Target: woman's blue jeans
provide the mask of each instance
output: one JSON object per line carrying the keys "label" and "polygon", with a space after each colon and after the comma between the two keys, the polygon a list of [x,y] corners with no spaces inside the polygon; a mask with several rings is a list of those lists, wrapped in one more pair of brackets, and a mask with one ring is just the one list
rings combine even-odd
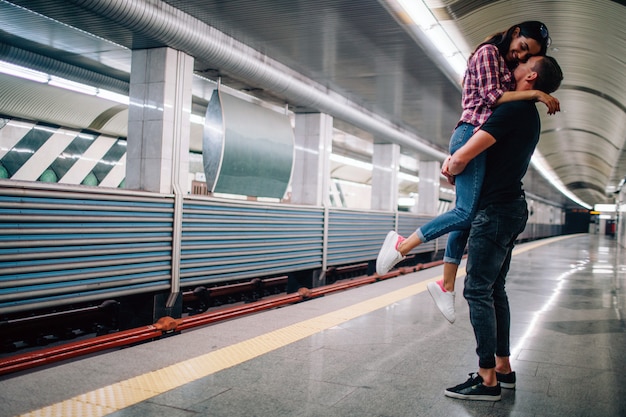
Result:
{"label": "woman's blue jeans", "polygon": [[[476,211],[481,188],[485,172],[485,153],[483,152],[471,161],[462,173],[455,177],[456,191],[455,207],[451,210],[438,216],[416,230],[416,234],[422,242],[428,242],[449,232],[444,258],[444,262],[460,264],[465,248],[472,219]],[[475,126],[465,123],[458,126],[453,133],[450,142],[450,153],[452,154],[467,142],[473,134]]]}
{"label": "woman's blue jeans", "polygon": [[470,312],[470,321],[473,327],[477,344],[476,352],[479,358],[479,368],[495,368],[495,356],[506,357],[510,356],[510,309],[505,284],[515,240],[524,229],[528,216],[526,200],[523,196],[512,202],[493,204],[477,211],[476,215],[471,225],[468,246],[467,275],[466,274],[463,294],[468,303]]}

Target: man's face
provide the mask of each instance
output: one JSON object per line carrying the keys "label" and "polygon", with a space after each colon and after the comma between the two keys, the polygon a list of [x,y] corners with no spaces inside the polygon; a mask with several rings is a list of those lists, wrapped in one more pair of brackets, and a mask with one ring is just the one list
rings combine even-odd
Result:
{"label": "man's face", "polygon": [[533,72],[532,69],[537,62],[543,58],[536,56],[534,56],[529,58],[526,62],[520,62],[515,69],[513,74],[515,78],[517,85],[529,74]]}

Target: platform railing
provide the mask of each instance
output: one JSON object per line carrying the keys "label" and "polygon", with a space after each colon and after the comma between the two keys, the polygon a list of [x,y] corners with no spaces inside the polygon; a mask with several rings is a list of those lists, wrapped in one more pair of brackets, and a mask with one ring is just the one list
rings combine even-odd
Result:
{"label": "platform railing", "polygon": [[[62,306],[77,305],[136,295],[176,293],[199,286],[210,286],[256,278],[268,278],[298,273],[320,277],[326,269],[373,262],[388,231],[394,229],[406,237],[431,218],[407,212],[387,212],[220,199],[206,196],[186,195],[178,197],[179,204],[177,213],[175,196],[137,191],[81,186],[0,180],[0,319],[14,313],[35,312]],[[562,225],[529,223],[519,240],[528,240],[559,235]],[[413,254],[440,254],[446,243],[445,236],[417,247]]]}

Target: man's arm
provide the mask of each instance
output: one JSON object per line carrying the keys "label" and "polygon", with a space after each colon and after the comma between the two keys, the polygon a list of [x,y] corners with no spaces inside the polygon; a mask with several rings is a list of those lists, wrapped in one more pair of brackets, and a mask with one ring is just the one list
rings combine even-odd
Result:
{"label": "man's arm", "polygon": [[460,174],[464,170],[468,163],[482,152],[494,144],[495,144],[496,140],[491,134],[483,130],[479,130],[460,148],[446,159],[442,167],[442,173],[448,180],[452,184],[454,184],[454,176]]}

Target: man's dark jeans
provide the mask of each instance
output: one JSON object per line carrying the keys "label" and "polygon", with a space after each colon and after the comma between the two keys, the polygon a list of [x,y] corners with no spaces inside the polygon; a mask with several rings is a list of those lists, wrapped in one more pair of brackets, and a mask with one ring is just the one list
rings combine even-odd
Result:
{"label": "man's dark jeans", "polygon": [[479,368],[495,368],[495,356],[510,356],[510,313],[508,299],[505,288],[505,282],[511,259],[511,254],[516,238],[524,229],[528,216],[527,204],[523,196],[512,202],[493,204],[479,210],[472,222],[468,246],[467,274],[465,279],[464,296],[468,302],[470,311],[470,320],[473,327],[477,343],[476,351],[479,357]]}

